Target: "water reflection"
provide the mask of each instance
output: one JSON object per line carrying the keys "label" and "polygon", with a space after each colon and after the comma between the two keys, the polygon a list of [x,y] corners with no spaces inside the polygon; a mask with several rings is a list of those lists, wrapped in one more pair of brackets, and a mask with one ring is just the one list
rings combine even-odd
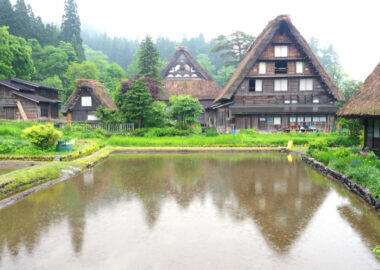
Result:
{"label": "water reflection", "polygon": [[[89,221],[95,219],[97,223],[109,226],[117,226],[116,209],[121,206],[128,210],[130,205],[137,210],[140,204],[144,223],[138,225],[138,216],[129,216],[125,223],[145,227],[153,233],[157,224],[165,224],[165,219],[160,219],[161,213],[175,206],[182,212],[190,212],[191,207],[198,204],[202,205],[199,212],[209,209],[208,203],[210,200],[221,221],[227,219],[237,226],[250,222],[252,229],[258,230],[271,251],[281,256],[286,256],[304,232],[331,190],[324,179],[296,159],[278,155],[228,154],[207,155],[184,154],[154,155],[140,155],[114,155],[105,162],[70,181],[64,182],[32,195],[16,204],[0,211],[0,261],[8,256],[17,257],[24,248],[31,257],[36,248],[45,244],[47,238],[67,233],[64,228],[70,233],[72,256],[80,258],[87,240],[92,237]],[[380,221],[378,216],[369,210],[363,211],[347,202],[337,204],[337,210],[346,222],[357,232],[368,247],[380,242]],[[130,232],[116,230],[112,233],[121,235]],[[183,222],[182,226],[192,226],[191,221]],[[196,239],[200,244],[205,239]],[[195,214],[194,219],[200,218]],[[136,239],[142,236],[136,235]],[[23,258],[29,257],[24,254]]]}

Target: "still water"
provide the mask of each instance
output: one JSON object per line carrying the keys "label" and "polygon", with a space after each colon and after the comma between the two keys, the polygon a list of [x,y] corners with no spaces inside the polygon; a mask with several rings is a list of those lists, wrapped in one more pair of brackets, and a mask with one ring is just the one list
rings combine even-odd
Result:
{"label": "still water", "polygon": [[121,155],[117,154],[94,168],[67,181],[38,192],[7,208],[0,210],[0,269],[380,269],[380,264],[371,250],[376,244],[380,244],[380,216],[338,185],[325,179],[296,158],[273,154],[149,154]]}

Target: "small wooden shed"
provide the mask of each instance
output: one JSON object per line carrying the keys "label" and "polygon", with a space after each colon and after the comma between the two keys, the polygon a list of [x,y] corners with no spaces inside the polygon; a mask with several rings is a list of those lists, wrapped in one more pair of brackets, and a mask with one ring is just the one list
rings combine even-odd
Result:
{"label": "small wooden shed", "polygon": [[83,79],[79,79],[77,82],[77,87],[70,96],[64,106],[61,112],[67,119],[68,122],[98,122],[99,120],[95,115],[98,106],[102,106],[106,108],[117,110],[117,107],[108,94],[105,89],[104,85],[94,80]]}

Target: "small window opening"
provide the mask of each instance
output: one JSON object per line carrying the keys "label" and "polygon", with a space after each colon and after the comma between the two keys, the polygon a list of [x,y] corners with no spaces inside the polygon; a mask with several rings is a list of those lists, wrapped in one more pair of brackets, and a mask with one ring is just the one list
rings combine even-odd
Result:
{"label": "small window opening", "polygon": [[254,79],[250,79],[249,82],[249,92],[255,92],[256,90],[256,86],[255,88],[256,84]]}
{"label": "small window opening", "polygon": [[275,74],[286,74],[287,72],[287,61],[275,61]]}

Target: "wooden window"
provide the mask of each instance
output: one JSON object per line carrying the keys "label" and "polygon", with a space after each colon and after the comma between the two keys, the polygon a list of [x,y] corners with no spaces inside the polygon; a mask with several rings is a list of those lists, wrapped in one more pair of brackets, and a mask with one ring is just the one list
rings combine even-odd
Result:
{"label": "wooden window", "polygon": [[380,120],[374,120],[374,132],[373,134],[374,138],[380,138]]}
{"label": "wooden window", "polygon": [[277,61],[275,61],[275,74],[286,74],[287,72],[287,61],[281,60]]}
{"label": "wooden window", "polygon": [[320,116],[319,119],[320,122],[326,122],[326,116]]}
{"label": "wooden window", "polygon": [[319,103],[319,98],[318,97],[314,97],[313,99],[313,103]]}
{"label": "wooden window", "polygon": [[313,116],[313,122],[319,122],[320,121],[320,117],[318,116]]}
{"label": "wooden window", "polygon": [[268,117],[267,120],[267,124],[269,125],[273,125],[274,123],[274,118],[272,117]]}
{"label": "wooden window", "polygon": [[265,74],[266,72],[266,63],[264,62],[259,62],[259,74]]}
{"label": "wooden window", "polygon": [[250,79],[249,82],[249,92],[262,91],[262,80],[260,80]]}
{"label": "wooden window", "polygon": [[278,91],[287,91],[287,87],[288,83],[287,79],[276,79],[274,80],[275,84],[274,82],[275,87],[274,87],[275,89],[273,90]]}
{"label": "wooden window", "polygon": [[280,45],[282,46],[275,46],[274,48],[275,50],[274,55],[275,53],[275,57],[287,57],[288,55],[288,46],[284,45]]}
{"label": "wooden window", "polygon": [[309,91],[313,90],[313,79],[300,79],[300,91]]}
{"label": "wooden window", "polygon": [[294,116],[290,117],[289,121],[292,123],[295,123],[296,121],[296,117],[292,117]]}
{"label": "wooden window", "polygon": [[82,107],[91,107],[92,105],[92,101],[91,96],[82,96],[81,99],[81,103]]}
{"label": "wooden window", "polygon": [[303,62],[296,62],[296,73],[303,73]]}
{"label": "wooden window", "polygon": [[304,121],[304,117],[302,116],[298,116],[297,118],[297,122],[299,122],[300,123]]}
{"label": "wooden window", "polygon": [[311,116],[306,116],[305,118],[305,122],[311,122]]}
{"label": "wooden window", "polygon": [[281,125],[281,117],[274,117],[274,125]]}

